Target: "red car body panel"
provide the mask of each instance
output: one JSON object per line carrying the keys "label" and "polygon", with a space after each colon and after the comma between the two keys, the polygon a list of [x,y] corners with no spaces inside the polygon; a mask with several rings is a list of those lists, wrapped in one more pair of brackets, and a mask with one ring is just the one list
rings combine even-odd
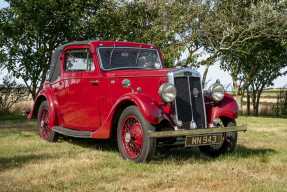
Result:
{"label": "red car body panel", "polygon": [[56,110],[60,109],[59,108],[57,105],[57,101],[54,97],[54,94],[50,92],[53,90],[46,88],[41,90],[35,100],[34,105],[31,111],[28,116],[28,119],[32,119],[33,117],[37,117],[37,111],[42,101],[44,100],[48,101],[49,107],[49,127],[52,128],[53,126],[58,124],[57,118],[58,116]]}
{"label": "red car body panel", "polygon": [[212,107],[212,119],[219,118],[223,118],[223,117],[231,119],[236,119],[238,115],[238,110],[239,110],[237,102],[236,102],[232,96],[226,93],[223,100],[216,105],[217,106]]}
{"label": "red car body panel", "polygon": [[[162,120],[171,116],[172,110],[170,106],[164,103],[158,93],[159,86],[167,81],[167,74],[171,69],[160,69],[156,70],[142,69],[138,70],[134,69],[124,70],[102,70],[97,49],[99,47],[131,47],[150,48],[157,49],[152,45],[139,43],[106,41],[92,41],[87,44],[69,45],[65,46],[61,54],[61,69],[60,78],[52,82],[46,82],[35,101],[34,107],[29,115],[29,118],[35,117],[40,102],[45,98],[49,102],[50,122],[49,127],[60,126],[81,131],[88,131],[92,132],[91,137],[96,138],[105,139],[110,138],[114,120],[118,113],[121,106],[127,103],[132,103],[138,106],[139,110],[147,121],[154,125],[159,124]],[[87,48],[91,54],[94,64],[94,70],[82,72],[64,72],[64,55],[65,51],[73,49],[82,49]],[[224,98],[221,102],[206,106],[208,125],[215,119],[224,117],[234,119],[237,117],[238,107],[236,102],[231,95],[225,94]],[[122,83],[124,79],[130,79],[130,87],[123,87]]]}
{"label": "red car body panel", "polygon": [[238,117],[238,113],[239,109],[238,105],[236,101],[233,97],[233,96],[227,93],[225,93],[223,100],[217,103],[211,104],[213,105],[208,105],[206,106],[207,118],[208,124],[211,124],[214,120],[219,119],[227,118],[228,119],[234,120]]}

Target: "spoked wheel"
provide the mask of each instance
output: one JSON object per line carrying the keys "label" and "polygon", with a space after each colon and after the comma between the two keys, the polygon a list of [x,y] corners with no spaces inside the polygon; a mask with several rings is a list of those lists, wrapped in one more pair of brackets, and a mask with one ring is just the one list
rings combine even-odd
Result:
{"label": "spoked wheel", "polygon": [[[205,146],[201,146],[199,147],[200,151],[206,155],[213,157],[216,157],[222,154],[233,152],[235,150],[237,143],[237,132],[230,132],[225,134],[224,135],[224,139],[222,143],[221,144]],[[237,124],[233,121],[229,120],[225,120],[223,121],[222,122],[222,126],[227,127],[231,127],[236,125]]]}
{"label": "spoked wheel", "polygon": [[38,121],[37,126],[39,130],[40,137],[41,137],[46,140],[50,142],[55,142],[57,139],[57,135],[49,126],[49,111],[48,104],[45,100],[44,102],[42,102],[39,108],[38,115]]}
{"label": "spoked wheel", "polygon": [[118,124],[117,131],[117,137],[118,147],[120,152],[124,159],[128,159],[137,162],[145,162],[149,161],[152,157],[154,153],[156,148],[156,144],[155,139],[148,136],[148,130],[154,130],[154,127],[147,122],[135,106],[130,106],[124,110],[120,117]]}
{"label": "spoked wheel", "polygon": [[141,152],[143,145],[143,138],[144,136],[143,129],[140,122],[139,121],[134,115],[129,115],[124,121],[123,126],[121,130],[122,138],[122,142],[125,150],[128,155],[131,159],[134,159],[138,157]]}

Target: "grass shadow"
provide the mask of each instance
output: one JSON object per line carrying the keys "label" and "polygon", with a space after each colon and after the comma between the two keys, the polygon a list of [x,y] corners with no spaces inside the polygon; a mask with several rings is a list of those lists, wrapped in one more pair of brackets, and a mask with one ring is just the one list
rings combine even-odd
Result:
{"label": "grass shadow", "polygon": [[100,140],[84,138],[77,138],[65,136],[61,135],[59,140],[60,142],[62,141],[70,143],[74,145],[80,146],[85,148],[89,148],[99,150],[114,152],[116,152],[118,151],[116,142],[111,140],[112,139],[104,140]]}
{"label": "grass shadow", "polygon": [[236,157],[243,158],[254,157],[258,156],[259,157],[266,156],[270,156],[276,154],[277,152],[276,150],[268,148],[249,148],[245,146],[241,145],[238,145],[236,150],[232,153],[229,155],[232,155]]}
{"label": "grass shadow", "polygon": [[157,153],[153,159],[156,164],[163,162],[167,162],[170,161],[177,164],[182,164],[188,162],[192,163],[193,162],[199,162],[204,163],[209,161],[213,159],[200,153],[199,149],[195,147],[193,148],[175,147],[177,148],[168,148],[164,147],[166,148],[159,148],[157,151]]}
{"label": "grass shadow", "polygon": [[27,117],[22,114],[14,113],[0,113],[0,123],[19,123],[27,121]]}
{"label": "grass shadow", "polygon": [[245,146],[239,144],[234,152],[225,154],[218,157],[210,157],[201,153],[197,147],[193,148],[186,148],[182,147],[178,148],[170,148],[172,149],[165,148],[157,154],[154,159],[156,164],[165,161],[171,161],[174,163],[178,164],[182,164],[188,162],[192,163],[193,162],[208,163],[206,162],[212,161],[218,159],[223,159],[227,157],[230,157],[238,159],[241,158],[260,157],[263,162],[268,161],[268,157],[277,153],[277,151],[273,149],[265,148],[249,148]]}
{"label": "grass shadow", "polygon": [[46,154],[25,154],[17,155],[9,157],[0,157],[0,172],[8,169],[12,169],[17,167],[21,167],[26,164],[30,162],[44,160],[57,158],[61,156],[63,154],[53,154],[53,155],[45,153]]}
{"label": "grass shadow", "polygon": [[1,138],[3,138],[13,136],[19,136],[24,138],[31,137],[35,137],[33,136],[38,135],[38,130],[32,126],[25,127],[21,127],[17,128],[12,127],[8,128],[10,127],[1,128],[1,125],[0,128],[0,132],[1,130],[0,137]]}
{"label": "grass shadow", "polygon": [[[176,147],[170,148],[166,147],[162,148],[158,148],[156,153],[153,159],[153,163],[157,164],[160,163],[169,161],[178,164],[182,164],[187,162],[191,163],[195,162],[206,163],[214,160],[220,158],[224,158],[228,157],[235,158],[242,158],[259,157],[263,159],[277,153],[277,151],[273,149],[267,148],[249,148],[239,144],[234,152],[219,156],[219,157],[215,158],[207,156],[201,153],[197,147],[192,148]],[[66,142],[86,148],[90,148],[92,149],[118,153],[116,142],[109,140],[103,140],[85,139],[62,136],[62,140]]]}

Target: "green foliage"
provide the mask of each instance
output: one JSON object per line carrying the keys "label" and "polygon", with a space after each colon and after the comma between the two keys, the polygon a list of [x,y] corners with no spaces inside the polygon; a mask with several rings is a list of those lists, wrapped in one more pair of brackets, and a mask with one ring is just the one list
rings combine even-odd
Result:
{"label": "green foliage", "polygon": [[213,6],[210,7],[208,14],[203,17],[200,29],[200,40],[206,49],[213,57],[221,61],[221,67],[231,73],[234,82],[234,86],[238,91],[238,95],[247,91],[252,93],[252,101],[254,108],[254,113],[258,115],[259,100],[263,89],[271,85],[274,79],[287,73],[283,70],[287,63],[287,49],[286,45],[287,33],[287,25],[286,2],[282,1],[255,1],[251,0],[243,1],[237,0],[235,1],[227,0],[221,1],[213,1]]}
{"label": "green foliage", "polygon": [[97,0],[91,1],[77,1],[71,0],[65,1],[47,0],[41,0],[37,1],[31,0],[9,0],[10,7],[0,10],[0,35],[0,49],[1,55],[5,55],[2,59],[2,67],[4,67],[16,77],[23,79],[27,87],[34,98],[45,79],[52,51],[55,47],[67,40],[82,36],[81,35],[82,20],[84,16],[88,17],[92,10],[96,10],[101,5],[101,1]]}
{"label": "green foliage", "polygon": [[[59,45],[68,41],[89,39],[115,40],[145,42],[145,43],[152,42],[164,50],[169,50],[170,42],[174,37],[175,32],[162,32],[159,24],[162,20],[162,16],[159,7],[148,7],[145,3],[141,1],[126,2],[126,1],[121,2],[110,0],[106,1],[102,0],[90,0],[86,1],[74,0],[61,1],[53,0],[41,0],[37,1],[31,0],[9,0],[10,7],[0,10],[0,64],[4,67],[16,77],[23,80],[34,99],[44,82],[50,61],[52,51]],[[173,58],[167,54],[167,60],[169,64],[173,62]]]}
{"label": "green foliage", "polygon": [[[215,4],[213,8],[210,12],[210,16],[205,18],[202,30],[203,35],[202,38],[205,45],[211,53],[217,54],[217,55],[222,61],[221,65],[223,69],[230,71],[235,81],[244,81],[245,85],[244,88],[248,87],[253,80],[253,78],[260,78],[260,69],[262,69],[262,65],[274,66],[275,58],[267,57],[261,58],[263,52],[269,52],[269,56],[276,54],[276,57],[280,57],[278,62],[282,65],[282,60],[286,52],[285,42],[287,37],[287,16],[285,12],[286,8],[282,4],[271,1],[235,1],[225,0],[223,1],[215,1]],[[270,51],[276,49],[271,53]]]}

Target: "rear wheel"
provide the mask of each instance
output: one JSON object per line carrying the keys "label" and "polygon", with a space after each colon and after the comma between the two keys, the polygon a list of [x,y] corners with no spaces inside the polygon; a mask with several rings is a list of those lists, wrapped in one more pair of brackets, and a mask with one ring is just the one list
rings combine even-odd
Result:
{"label": "rear wheel", "polygon": [[136,106],[130,106],[125,109],[122,113],[119,119],[117,129],[117,140],[119,151],[124,159],[131,160],[137,162],[146,162],[150,161],[155,152],[156,148],[156,139],[148,136],[148,130],[156,130],[150,123],[146,121]]}
{"label": "rear wheel", "polygon": [[[217,145],[201,146],[199,147],[200,151],[206,155],[213,157],[216,157],[222,154],[232,152],[235,150],[237,143],[237,132],[229,132],[224,135],[224,139],[222,143]],[[236,125],[235,121],[229,120],[223,120],[222,122],[222,126],[227,127],[231,127]]]}
{"label": "rear wheel", "polygon": [[37,119],[37,125],[39,132],[40,137],[50,142],[54,142],[57,141],[58,136],[49,126],[49,109],[47,101],[43,101],[40,106],[39,109]]}

